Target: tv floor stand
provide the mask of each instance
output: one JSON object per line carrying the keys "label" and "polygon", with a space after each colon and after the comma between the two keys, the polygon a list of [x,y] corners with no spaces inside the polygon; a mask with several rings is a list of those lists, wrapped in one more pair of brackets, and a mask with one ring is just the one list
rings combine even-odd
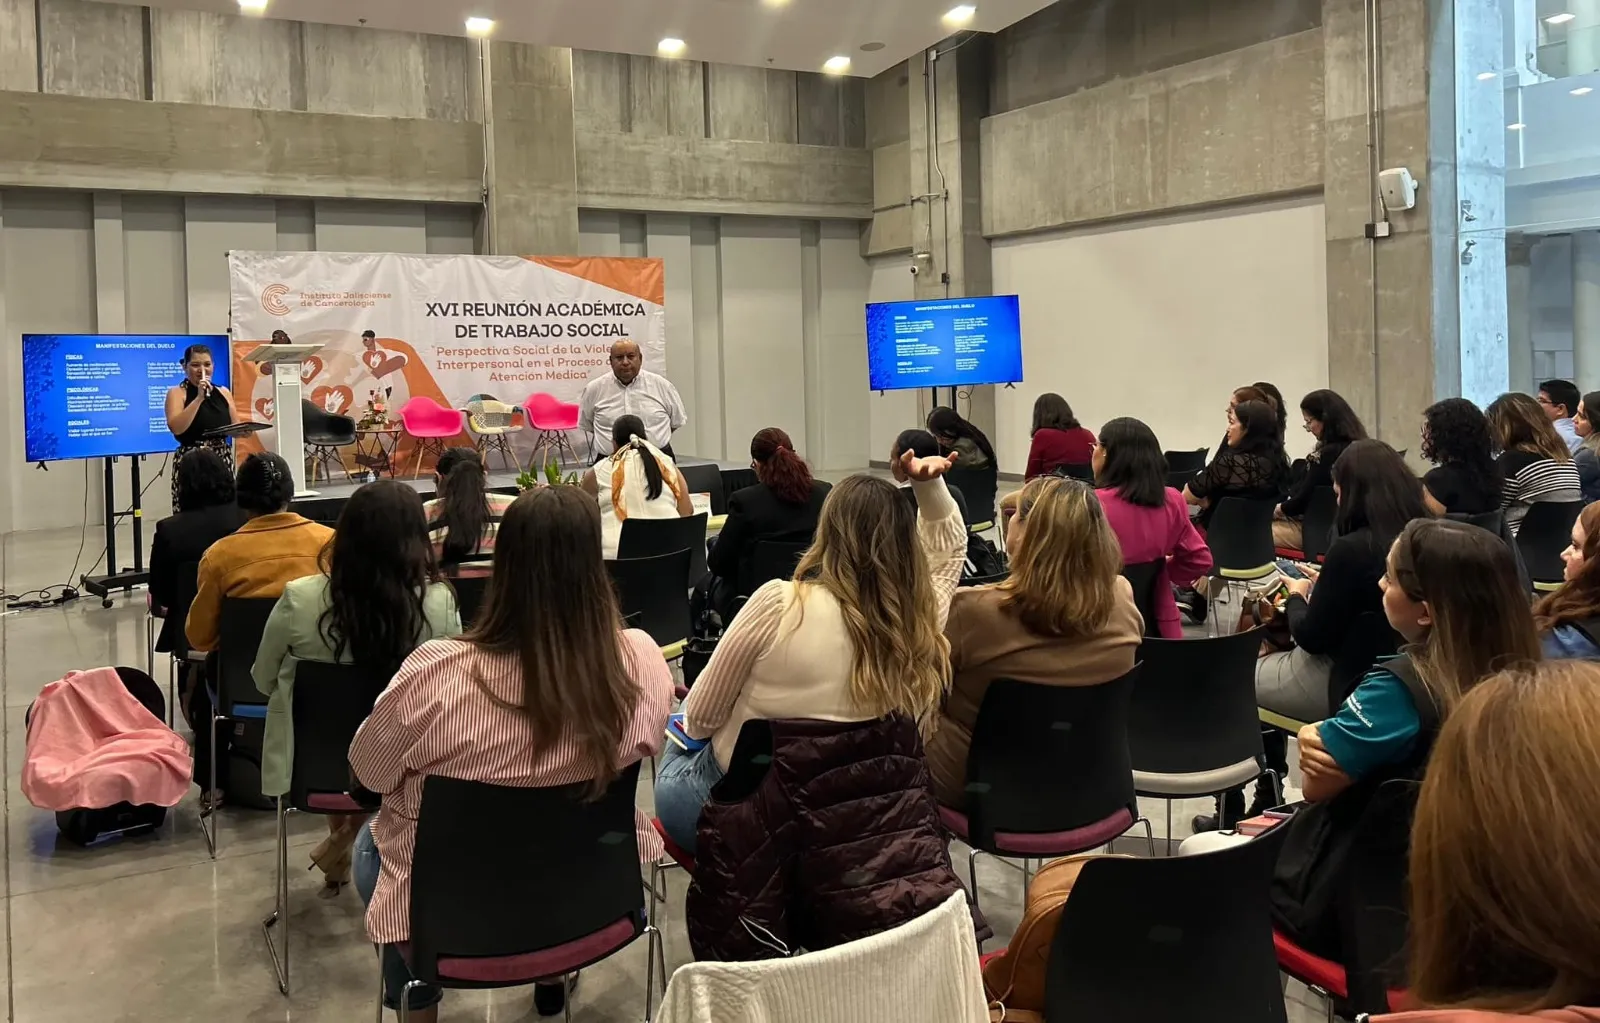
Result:
{"label": "tv floor stand", "polygon": [[[105,559],[107,574],[93,577],[86,575],[80,577],[84,590],[101,598],[102,606],[108,608],[113,605],[112,593],[119,590],[125,593],[148,583],[148,574],[143,564],[141,487],[139,461],[142,456],[129,456],[132,502],[130,509],[123,512],[116,512],[114,468],[117,458],[108,456],[104,460],[104,513],[106,549]],[[133,565],[130,571],[119,571],[116,550],[116,527],[124,517],[131,517],[133,524]]]}

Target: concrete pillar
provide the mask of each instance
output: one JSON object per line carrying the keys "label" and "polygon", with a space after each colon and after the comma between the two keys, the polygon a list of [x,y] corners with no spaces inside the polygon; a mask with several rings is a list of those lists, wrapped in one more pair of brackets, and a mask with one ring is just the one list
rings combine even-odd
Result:
{"label": "concrete pillar", "polygon": [[[914,55],[909,62],[910,169],[913,195],[924,197],[911,207],[912,252],[929,254],[931,259],[914,283],[914,297],[921,299],[991,294],[993,285],[989,245],[981,230],[982,188],[979,143],[980,121],[988,112],[989,38],[980,36],[931,60]],[[986,433],[997,446],[994,386],[964,389],[958,410]]]}
{"label": "concrete pillar", "polygon": [[1600,387],[1600,231],[1588,230],[1572,233],[1573,299],[1573,352],[1574,382],[1584,391]]}
{"label": "concrete pillar", "polygon": [[574,122],[572,54],[569,48],[489,41],[482,44],[484,71],[483,107],[487,173],[485,226],[490,254],[529,255],[573,255],[578,253],[579,239],[576,194],[576,148]]}
{"label": "concrete pillar", "polygon": [[1532,252],[1539,236],[1514,234],[1507,237],[1506,248],[1508,370],[1511,390],[1532,394],[1533,372]]}

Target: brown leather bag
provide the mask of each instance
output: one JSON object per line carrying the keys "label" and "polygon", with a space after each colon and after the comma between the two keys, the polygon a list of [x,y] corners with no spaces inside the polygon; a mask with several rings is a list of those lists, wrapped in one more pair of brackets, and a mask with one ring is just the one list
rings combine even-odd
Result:
{"label": "brown leather bag", "polygon": [[982,970],[991,1023],[1043,1023],[1048,962],[1063,908],[1084,864],[1098,855],[1088,854],[1058,859],[1044,864],[1034,876],[1026,892],[1024,915],[1006,949],[987,961]]}

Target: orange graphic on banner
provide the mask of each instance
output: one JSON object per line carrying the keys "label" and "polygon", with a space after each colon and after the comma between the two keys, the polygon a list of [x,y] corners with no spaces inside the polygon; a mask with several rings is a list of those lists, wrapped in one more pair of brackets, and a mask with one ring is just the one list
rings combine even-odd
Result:
{"label": "orange graphic on banner", "polygon": [[573,257],[529,256],[523,258],[543,266],[586,280],[659,306],[665,305],[664,262],[661,258],[634,257]]}

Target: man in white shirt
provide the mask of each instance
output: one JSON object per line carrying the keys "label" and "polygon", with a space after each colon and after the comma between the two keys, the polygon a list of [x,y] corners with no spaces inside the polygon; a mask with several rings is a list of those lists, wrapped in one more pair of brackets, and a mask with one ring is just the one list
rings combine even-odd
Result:
{"label": "man in white shirt", "polygon": [[672,433],[688,423],[681,397],[675,387],[664,377],[643,369],[641,349],[634,341],[624,340],[612,345],[609,361],[611,372],[588,382],[580,397],[579,429],[590,439],[592,457],[596,460],[612,452],[612,426],[619,417],[630,414],[642,418],[650,442],[670,457],[674,457],[671,446]]}

